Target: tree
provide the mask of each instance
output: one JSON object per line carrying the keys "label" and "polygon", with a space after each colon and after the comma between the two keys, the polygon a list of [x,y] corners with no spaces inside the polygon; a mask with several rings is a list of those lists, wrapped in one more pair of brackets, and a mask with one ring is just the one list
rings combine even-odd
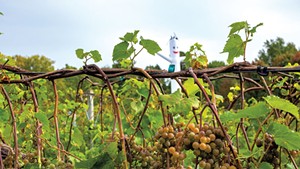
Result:
{"label": "tree", "polygon": [[20,55],[16,55],[12,57],[15,62],[16,66],[17,66],[30,71],[41,72],[49,72],[54,70],[54,66],[53,65],[55,62],[48,58],[44,56],[36,55],[31,56],[29,57],[25,57]]}
{"label": "tree", "polygon": [[264,44],[265,49],[260,50],[258,55],[258,59],[255,59],[255,63],[258,64],[266,66],[266,65],[271,66],[285,66],[285,65],[293,60],[293,58],[297,52],[297,49],[294,43],[288,42],[290,43],[285,44],[284,39],[279,37],[275,40],[271,39],[270,42],[268,39]]}
{"label": "tree", "polygon": [[225,66],[225,63],[222,61],[213,61],[208,64],[208,68],[215,68]]}

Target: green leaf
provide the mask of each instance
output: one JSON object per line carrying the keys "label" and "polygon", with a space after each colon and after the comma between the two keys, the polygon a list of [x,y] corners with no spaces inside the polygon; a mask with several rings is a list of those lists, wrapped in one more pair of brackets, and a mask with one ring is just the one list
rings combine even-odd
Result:
{"label": "green leaf", "polygon": [[300,91],[300,87],[299,83],[294,83],[293,87],[294,86],[298,91]]}
{"label": "green leaf", "polygon": [[256,118],[265,117],[269,114],[270,110],[266,104],[265,102],[260,102],[250,107],[248,107],[244,109],[237,112],[237,117],[240,118]]}
{"label": "green leaf", "polygon": [[199,87],[195,84],[195,83],[193,78],[187,78],[189,79],[185,81],[183,87],[184,85],[185,90],[186,89],[189,96],[196,96],[194,95],[200,91]]}
{"label": "green leaf", "polygon": [[160,101],[164,102],[168,105],[172,106],[176,104],[181,98],[181,96],[182,96],[180,91],[178,89],[177,91],[171,94],[169,94],[159,95],[158,98]]}
{"label": "green leaf", "polygon": [[234,94],[231,92],[230,91],[227,95],[227,99],[228,98],[230,102],[232,102],[234,98]]}
{"label": "green leaf", "polygon": [[105,151],[108,152],[109,156],[113,159],[115,159],[117,157],[118,153],[118,143],[116,142],[113,142],[109,143],[108,147],[107,145]]}
{"label": "green leaf", "polygon": [[263,23],[260,23],[255,26],[250,30],[249,31],[251,34],[252,37],[254,32],[255,34],[257,27],[264,25],[263,24]]}
{"label": "green leaf", "polygon": [[113,50],[113,61],[119,60],[122,59],[126,59],[130,57],[133,52],[133,50],[132,49],[128,50],[129,44],[128,42],[124,41],[116,45],[115,46]]}
{"label": "green leaf", "polygon": [[10,116],[10,114],[4,110],[5,109],[0,108],[0,120],[1,122],[5,122],[9,120]]}
{"label": "green leaf", "polygon": [[95,62],[98,62],[102,60],[101,53],[100,55],[99,51],[96,50],[92,50],[91,52],[90,50],[91,56]]}
{"label": "green leaf", "polygon": [[229,37],[235,33],[238,32],[243,29],[248,28],[248,23],[246,21],[242,21],[240,22],[236,22],[231,24],[229,27],[231,27],[230,33],[229,33],[228,37]]}
{"label": "green leaf", "polygon": [[10,142],[8,144],[12,142],[13,141],[12,136],[12,126],[10,125],[6,125],[4,129],[2,129],[1,133],[3,138],[5,139],[3,140],[7,140]]}
{"label": "green leaf", "polygon": [[0,11],[0,15],[3,15],[2,11],[1,13]]}
{"label": "green leaf", "polygon": [[225,53],[228,52],[228,58],[227,60],[228,64],[232,64],[234,60],[234,58],[238,57],[244,54],[244,43],[240,36],[237,34],[232,34],[227,41],[223,50],[221,53]]}
{"label": "green leaf", "polygon": [[149,53],[153,55],[154,55],[158,52],[162,50],[161,49],[160,47],[155,41],[147,39],[141,39],[140,44],[141,45],[145,48],[148,52]]}
{"label": "green leaf", "polygon": [[84,50],[80,48],[75,51],[76,53],[77,58],[82,59],[84,58]]}
{"label": "green leaf", "polygon": [[271,96],[264,97],[264,98],[271,107],[277,109],[284,110],[282,111],[288,112],[294,116],[299,122],[299,108],[295,105],[289,101],[278,97],[273,95]]}
{"label": "green leaf", "polygon": [[237,112],[238,113],[229,112],[231,111],[226,112],[220,116],[222,122],[233,121],[238,121],[242,118],[246,118],[255,119],[262,117],[266,117],[270,111],[270,110],[266,104],[265,102],[260,102],[256,104],[252,106],[251,106]]}
{"label": "green leaf", "polygon": [[162,113],[156,110],[150,110],[149,113],[151,115],[148,115],[148,118],[152,126],[156,126],[158,127],[163,125],[163,120],[162,116],[156,115],[160,113]]}
{"label": "green leaf", "polygon": [[273,169],[273,166],[269,163],[265,162],[263,162],[259,165],[259,169]]}
{"label": "green leaf", "polygon": [[169,108],[169,112],[174,114],[174,115],[178,113],[183,113],[185,114],[192,110],[192,107],[196,107],[195,108],[199,106],[199,99],[198,101],[197,97],[183,98],[181,93],[180,90],[177,90],[177,91],[171,94],[160,95],[158,98],[159,100],[163,102],[163,106]]}
{"label": "green leaf", "polygon": [[142,87],[137,90],[137,92],[139,95],[145,97],[146,99],[149,93],[149,89],[145,86],[146,87]]}
{"label": "green leaf", "polygon": [[86,160],[81,161],[79,162],[75,162],[75,167],[80,169],[92,168],[90,169],[102,168],[107,169],[114,168],[113,160],[111,158],[107,152],[106,152],[102,154],[93,158],[89,158]]}
{"label": "green leaf", "polygon": [[137,101],[139,100],[132,102],[130,104],[131,108],[135,111],[133,112],[137,112],[135,113],[142,111],[144,109],[144,105],[143,105],[142,101]]}
{"label": "green leaf", "polygon": [[119,39],[129,42],[133,42],[135,44],[138,42],[137,35],[139,32],[139,30],[135,30],[133,33],[129,33],[129,32],[125,34],[125,36]]}
{"label": "green leaf", "polygon": [[236,118],[236,113],[229,111],[228,111],[224,112],[224,113],[220,115],[220,118],[223,123],[225,123],[229,121],[239,121],[240,119],[241,118]]}
{"label": "green leaf", "polygon": [[44,114],[46,113],[40,112],[36,113],[35,112],[35,116],[43,125],[44,126],[45,126],[49,127],[49,122],[48,117]]}
{"label": "green leaf", "polygon": [[121,66],[121,68],[129,69],[133,64],[133,61],[129,59],[123,59],[119,61],[119,62]]}
{"label": "green leaf", "polygon": [[289,150],[300,150],[300,146],[299,142],[300,138],[300,134],[290,129],[286,126],[275,122],[272,122],[267,131],[268,133],[273,135],[274,139],[276,144]]}
{"label": "green leaf", "polygon": [[[187,91],[189,96],[195,96],[200,90],[199,88],[195,83],[193,78],[190,78],[184,82],[184,87],[185,87]],[[211,92],[209,88],[208,89],[208,84],[202,81],[204,80],[202,78],[198,78],[198,80],[203,87],[204,85],[205,90],[209,96],[210,94],[211,96]]]}
{"label": "green leaf", "polygon": [[107,154],[109,153],[105,153],[99,157],[97,162],[93,165],[91,169],[110,169],[115,168],[114,163],[114,162]]}
{"label": "green leaf", "polygon": [[79,147],[85,142],[81,131],[77,128],[74,128],[74,130],[72,142],[73,145]]}
{"label": "green leaf", "polygon": [[198,97],[194,97],[196,96],[188,98],[183,98],[176,104],[175,104],[173,109],[170,109],[174,112],[172,113],[179,113],[188,114],[188,112],[192,110],[193,106],[194,108],[198,108],[199,106],[199,102]]}

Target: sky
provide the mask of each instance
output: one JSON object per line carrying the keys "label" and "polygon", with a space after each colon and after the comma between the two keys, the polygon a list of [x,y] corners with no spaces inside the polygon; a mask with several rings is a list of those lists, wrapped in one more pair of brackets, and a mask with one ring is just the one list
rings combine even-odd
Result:
{"label": "sky", "polygon": [[[135,30],[140,30],[139,36],[156,41],[162,49],[161,54],[169,56],[169,37],[175,33],[179,39],[179,50],[186,52],[192,44],[197,42],[203,45],[203,49],[206,53],[209,62],[216,60],[226,62],[227,54],[221,54],[225,44],[230,30],[229,25],[239,21],[247,21],[252,27],[262,22],[264,25],[258,28],[247,48],[246,57],[247,61],[251,61],[257,58],[259,50],[263,49],[264,42],[279,37],[283,38],[285,42],[292,42],[300,50],[300,17],[300,0],[253,0],[249,1],[239,0],[135,0],[30,0],[23,1],[10,0],[0,0],[0,10],[4,15],[0,17],[0,39],[0,52],[8,56],[19,55],[25,56],[42,55],[55,61],[55,69],[62,69],[66,64],[80,68],[84,63],[76,57],[75,50],[82,47],[85,51],[98,50],[101,54],[103,60],[97,64],[101,67],[112,65],[112,54],[114,46],[120,42],[119,37]],[[168,63],[157,55],[153,56],[143,51],[137,58],[136,66],[143,68],[149,65],[159,64],[164,69],[168,68]],[[241,59],[234,60],[241,61]]]}

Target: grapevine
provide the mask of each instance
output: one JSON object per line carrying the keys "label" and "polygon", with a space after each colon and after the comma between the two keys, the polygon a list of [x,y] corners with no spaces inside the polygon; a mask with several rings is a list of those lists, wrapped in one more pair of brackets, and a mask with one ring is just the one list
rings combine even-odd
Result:
{"label": "grapevine", "polygon": [[[125,67],[130,69],[112,68],[101,68],[96,65],[87,63],[90,59],[101,60],[101,55],[96,51],[85,52],[81,49],[75,52],[80,58],[85,59],[83,67],[79,70],[67,69],[58,70],[51,72],[32,72],[10,65],[8,61],[1,65],[1,95],[0,120],[6,122],[0,124],[0,168],[151,168],[155,169],[166,168],[174,169],[181,168],[202,168],[206,169],[215,168],[225,169],[246,168],[282,168],[291,167],[298,168],[300,163],[299,150],[299,110],[300,98],[299,75],[300,67],[296,65],[288,67],[261,67],[245,62],[239,62],[216,68],[195,69],[191,68],[171,73],[164,70],[146,70],[134,67],[134,60],[143,48],[153,53],[160,49],[151,40],[141,38],[141,49],[136,52],[133,48],[139,41],[137,37],[138,31],[125,35],[118,47],[122,49],[124,54],[129,49],[128,58],[124,58],[119,51],[115,50],[114,60],[121,62],[129,58],[130,64]],[[182,89],[170,94],[165,93],[159,79],[170,78],[177,80]],[[94,90],[95,107],[93,120],[88,119],[86,113],[89,107],[86,91],[90,89]],[[220,79],[228,79],[232,80],[229,92],[224,96],[219,95],[221,89],[216,88]],[[77,80],[74,86],[60,86],[65,81],[73,78]]]}

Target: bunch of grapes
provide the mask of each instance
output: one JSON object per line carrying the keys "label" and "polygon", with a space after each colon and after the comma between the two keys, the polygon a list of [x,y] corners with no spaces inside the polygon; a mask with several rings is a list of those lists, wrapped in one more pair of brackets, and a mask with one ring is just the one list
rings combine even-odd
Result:
{"label": "bunch of grapes", "polygon": [[[137,144],[135,140],[135,137],[131,137],[131,139],[126,139],[126,145],[127,159],[130,164],[130,167],[133,168],[141,169],[144,168],[153,168],[153,166],[159,166],[162,165],[158,162],[160,162],[159,156],[155,155],[158,154],[154,150],[152,146],[142,146]],[[119,143],[119,151],[121,151],[121,146]]]}
{"label": "bunch of grapes", "polygon": [[267,162],[273,164],[274,168],[278,168],[279,166],[279,161],[280,163],[279,156],[278,146],[275,142],[273,136],[267,133],[265,133],[264,136],[264,140],[258,138],[256,141],[256,143],[257,147],[261,147],[264,146],[264,153],[265,151],[262,161]]}
{"label": "bunch of grapes", "polygon": [[[130,167],[137,168],[148,168],[159,169],[163,168],[180,169],[184,168],[184,161],[186,158],[188,151],[192,151],[194,155],[194,161],[193,159],[194,166],[199,166],[206,169],[214,168],[231,169],[235,169],[233,157],[229,147],[225,140],[225,136],[221,128],[211,126],[206,123],[202,126],[191,123],[186,126],[184,123],[179,123],[174,126],[170,125],[160,127],[154,136],[152,140],[147,140],[150,142],[143,146],[137,144],[134,138],[128,139],[126,140],[127,144],[127,159],[130,163]],[[188,168],[192,168],[192,164],[186,167]]]}
{"label": "bunch of grapes", "polygon": [[230,152],[230,149],[226,143],[224,134],[221,128],[211,126],[206,123],[201,127],[192,123],[189,123],[182,137],[183,146],[185,150],[189,150],[194,152],[195,157],[194,162],[202,168],[208,169],[213,168],[228,168],[232,169],[237,168],[233,164],[234,160]]}
{"label": "bunch of grapes", "polygon": [[[179,139],[183,134],[181,127],[183,127],[183,123],[176,125],[179,127],[174,129],[173,125],[172,127],[171,125],[159,128],[158,132],[155,134],[154,139],[155,150],[157,150],[162,160],[162,164],[169,165],[169,167],[173,166],[174,167],[182,168],[183,161],[186,157],[186,154],[182,151],[183,149],[182,145],[180,144]],[[167,160],[170,159],[168,164]],[[161,166],[164,167],[168,167],[166,166]]]}

